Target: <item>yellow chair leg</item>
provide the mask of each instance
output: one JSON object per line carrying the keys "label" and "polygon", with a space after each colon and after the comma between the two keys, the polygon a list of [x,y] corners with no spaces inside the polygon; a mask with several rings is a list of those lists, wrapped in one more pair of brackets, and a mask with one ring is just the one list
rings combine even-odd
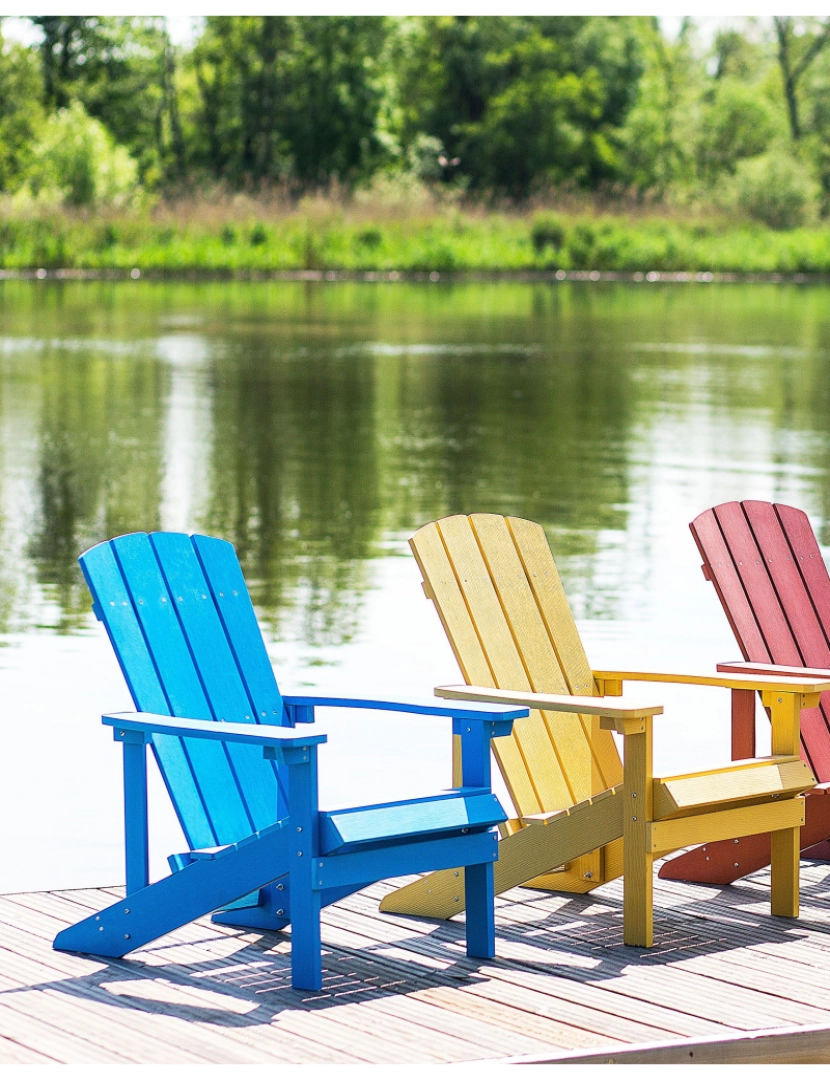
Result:
{"label": "yellow chair leg", "polygon": [[[799,915],[800,828],[774,831],[771,835],[771,913],[775,915],[794,918]],[[772,727],[772,754],[798,754],[800,747],[800,709],[807,703],[800,695],[772,693],[763,695],[765,704],[770,708]]]}
{"label": "yellow chair leg", "polygon": [[651,852],[650,829],[653,816],[652,735],[651,717],[645,717],[640,721],[624,723],[624,794],[623,827],[624,893],[624,943],[631,946],[650,947],[653,943],[653,856]]}
{"label": "yellow chair leg", "polygon": [[626,851],[624,882],[624,941],[625,945],[649,948],[653,943],[653,858],[650,854],[639,852],[632,849],[630,855]]}
{"label": "yellow chair leg", "polygon": [[771,911],[773,915],[795,918],[799,915],[799,892],[800,842],[801,828],[777,830],[771,834]]}

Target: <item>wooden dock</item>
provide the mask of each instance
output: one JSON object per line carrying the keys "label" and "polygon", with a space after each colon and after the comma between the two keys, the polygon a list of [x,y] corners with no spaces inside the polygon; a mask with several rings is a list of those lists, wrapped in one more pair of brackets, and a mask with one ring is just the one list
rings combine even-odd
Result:
{"label": "wooden dock", "polygon": [[497,900],[497,960],[475,963],[463,951],[463,925],[380,914],[376,904],[389,885],[376,885],[324,911],[324,990],[316,994],[290,989],[289,934],[236,931],[201,920],[120,961],[54,953],[50,943],[58,930],[122,894],[116,887],[0,896],[0,1062],[140,1063],[307,1063],[513,1061],[830,1061],[830,864],[803,863],[802,914],[798,922],[768,917],[768,875],[762,872],[725,889],[658,881],[655,893],[656,946],[648,952],[622,946],[622,889],[619,880],[583,897],[516,889]]}

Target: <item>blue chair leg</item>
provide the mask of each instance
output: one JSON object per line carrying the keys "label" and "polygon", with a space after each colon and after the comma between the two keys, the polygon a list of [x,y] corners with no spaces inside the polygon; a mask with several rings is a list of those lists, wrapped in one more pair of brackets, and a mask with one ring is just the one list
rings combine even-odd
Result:
{"label": "blue chair leg", "polygon": [[291,958],[292,966],[292,986],[297,989],[316,991],[322,988],[321,938],[320,927],[320,893],[309,887],[298,886],[295,878],[292,888]]}
{"label": "blue chair leg", "polygon": [[495,957],[494,876],[494,867],[492,863],[465,866],[466,922],[466,951],[468,956],[488,959]]}
{"label": "blue chair leg", "polygon": [[296,989],[318,990],[322,988],[321,940],[320,923],[321,893],[313,888],[313,874],[314,862],[319,850],[318,829],[319,825],[316,746],[305,752],[287,751],[284,755],[288,768],[288,787],[289,819],[288,823],[290,876],[289,880],[292,947],[292,984]]}

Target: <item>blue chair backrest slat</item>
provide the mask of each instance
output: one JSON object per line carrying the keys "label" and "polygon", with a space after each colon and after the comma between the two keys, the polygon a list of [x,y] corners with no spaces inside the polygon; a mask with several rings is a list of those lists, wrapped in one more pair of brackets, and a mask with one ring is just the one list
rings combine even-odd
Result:
{"label": "blue chair backrest slat", "polygon": [[[166,583],[167,589],[213,718],[232,723],[256,723],[255,710],[237,665],[236,655],[230,644],[191,537],[177,533],[153,533],[149,539]],[[250,818],[252,829],[257,830],[275,822],[278,810],[278,788],[273,763],[266,761],[258,748],[231,743],[225,747],[237,781],[236,786]],[[219,788],[215,801],[208,799],[211,816],[215,818],[225,804],[226,793]],[[259,649],[264,652],[264,643],[259,636]],[[228,544],[228,548],[238,566],[232,546]]]}
{"label": "blue chair backrest slat", "polygon": [[[112,645],[136,707],[140,711],[173,715],[136,614],[132,601],[110,543],[101,543],[83,554],[79,560],[87,583]],[[189,844],[193,848],[213,846],[218,842],[210,822],[182,739],[175,736],[157,736],[153,743],[155,756]]]}
{"label": "blue chair backrest slat", "polygon": [[[145,639],[167,697],[172,715],[197,719],[219,719],[212,712],[176,611],[176,606],[168,590],[151,543],[146,534],[132,534],[117,538],[111,542]],[[254,827],[240,794],[236,776],[224,746],[212,741],[185,739],[184,744],[217,844],[232,843],[251,833]],[[171,791],[175,807],[179,807],[179,794]]]}
{"label": "blue chair backrest slat", "polygon": [[257,722],[273,724],[287,723],[283,703],[235,550],[229,542],[217,538],[195,535],[192,540],[211,590],[239,669],[255,711]]}

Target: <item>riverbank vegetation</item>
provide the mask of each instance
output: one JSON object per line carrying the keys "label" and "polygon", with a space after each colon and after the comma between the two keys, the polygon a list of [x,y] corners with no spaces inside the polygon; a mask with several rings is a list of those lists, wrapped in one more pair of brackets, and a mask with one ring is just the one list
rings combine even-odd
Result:
{"label": "riverbank vegetation", "polygon": [[0,267],[267,270],[331,269],[412,271],[574,269],[645,271],[830,272],[830,18],[733,19],[705,42],[691,19],[670,37],[653,17],[207,17],[187,46],[174,47],[160,17],[54,17],[29,18],[30,43],[0,37]]}
{"label": "riverbank vegetation", "polygon": [[547,210],[482,211],[438,206],[411,210],[358,205],[317,198],[287,208],[250,200],[161,206],[151,212],[111,211],[94,214],[61,210],[9,214],[0,224],[0,265],[8,270],[77,268],[180,272],[199,270],[220,272],[329,270],[421,272],[597,270],[627,272],[830,273],[830,225],[776,231],[754,222],[737,223],[715,218],[686,219],[683,215],[646,216],[586,209],[564,213]]}

